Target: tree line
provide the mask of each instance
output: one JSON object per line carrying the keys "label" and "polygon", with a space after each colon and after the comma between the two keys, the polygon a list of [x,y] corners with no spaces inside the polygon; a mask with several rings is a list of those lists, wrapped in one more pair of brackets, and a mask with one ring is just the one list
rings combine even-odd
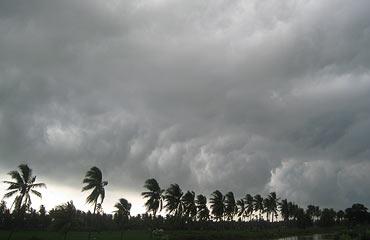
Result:
{"label": "tree line", "polygon": [[112,215],[104,213],[102,206],[105,196],[105,188],[109,183],[103,179],[102,171],[95,166],[87,171],[83,180],[82,191],[90,191],[85,202],[93,206],[93,211],[86,212],[76,209],[72,201],[54,207],[48,213],[42,204],[38,211],[32,208],[32,196],[43,197],[38,188],[46,188],[46,184],[37,182],[31,168],[25,164],[20,164],[18,169],[7,173],[13,181],[3,181],[8,187],[3,199],[14,197],[14,201],[9,209],[3,200],[0,204],[0,229],[10,229],[9,239],[11,239],[12,233],[19,229],[41,229],[58,230],[63,232],[67,239],[67,233],[72,230],[89,231],[89,240],[92,231],[109,230],[120,230],[123,237],[123,229],[146,229],[150,228],[181,229],[219,229],[221,225],[223,229],[242,229],[281,226],[307,227],[315,225],[327,227],[337,224],[346,224],[351,225],[369,222],[370,217],[366,207],[362,204],[354,204],[349,208],[337,211],[326,208],[322,209],[318,206],[310,205],[305,209],[293,202],[278,198],[276,193],[272,192],[266,196],[246,194],[243,198],[236,199],[232,191],[225,194],[218,190],[212,192],[208,201],[207,196],[200,194],[196,195],[194,191],[188,191],[184,193],[178,184],[172,184],[166,189],[162,189],[157,181],[153,178],[146,180],[144,184],[144,190],[141,194],[145,200],[146,213],[131,217],[130,211],[132,205],[126,198],[119,198],[114,206],[115,210]]}

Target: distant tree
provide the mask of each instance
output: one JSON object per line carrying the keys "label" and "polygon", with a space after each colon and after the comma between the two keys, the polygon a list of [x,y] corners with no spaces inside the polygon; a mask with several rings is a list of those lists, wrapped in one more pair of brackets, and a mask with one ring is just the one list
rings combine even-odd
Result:
{"label": "distant tree", "polygon": [[[102,204],[104,200],[105,196],[105,191],[104,187],[109,183],[107,181],[103,181],[102,173],[100,169],[94,166],[87,172],[82,182],[86,185],[82,188],[82,192],[83,191],[93,190],[91,192],[86,199],[87,204],[93,204],[94,206],[94,210],[92,214],[97,216],[96,213],[98,203]],[[91,237],[91,231],[89,231],[89,240]],[[98,201],[100,197],[100,202],[98,202]]]}
{"label": "distant tree", "polygon": [[268,196],[268,200],[269,204],[268,208],[268,212],[271,214],[272,222],[274,222],[274,217],[277,218],[278,214],[277,214],[279,202],[279,198],[277,198],[277,196],[275,192],[271,192]]}
{"label": "distant tree", "polygon": [[349,224],[352,225],[361,224],[366,223],[369,219],[369,214],[367,210],[368,210],[363,204],[355,203],[357,204],[353,204],[351,208],[347,208],[345,211],[345,215],[348,220]]}
{"label": "distant tree", "polygon": [[181,199],[184,210],[184,216],[191,219],[191,220],[195,220],[196,218],[197,213],[197,209],[195,201],[195,193],[192,191],[187,191],[182,197],[182,199]]}
{"label": "distant tree", "polygon": [[225,216],[226,214],[228,221],[233,220],[234,216],[237,212],[237,207],[235,199],[233,192],[228,192],[225,196]]}
{"label": "distant tree", "polygon": [[201,194],[197,196],[195,203],[196,203],[197,211],[198,212],[197,215],[199,220],[202,221],[207,221],[209,218],[209,210],[207,206],[207,199],[203,194],[202,196]]}
{"label": "distant tree", "polygon": [[148,212],[152,212],[155,217],[157,212],[162,210],[163,202],[163,194],[164,190],[160,188],[159,184],[156,180],[152,178],[145,181],[144,188],[145,188],[149,191],[143,192],[142,191],[141,195],[148,200],[146,202],[145,204],[147,213]]}
{"label": "distant tree", "polygon": [[179,217],[182,215],[183,211],[183,205],[181,200],[183,193],[181,189],[178,184],[171,184],[169,188],[166,191],[164,197],[166,203],[165,207],[169,213],[170,214],[175,214],[173,215]]}
{"label": "distant tree", "polygon": [[345,214],[343,210],[339,210],[336,214],[336,218],[338,223],[342,223],[343,220],[345,216]]}
{"label": "distant tree", "polygon": [[314,220],[315,213],[316,209],[315,206],[311,205],[308,205],[306,210],[306,214],[310,217],[311,220]]}
{"label": "distant tree", "polygon": [[289,219],[290,214],[289,211],[289,207],[287,199],[283,199],[280,204],[280,212],[282,217],[285,222],[287,222]]}
{"label": "distant tree", "polygon": [[2,181],[10,186],[7,188],[8,192],[4,196],[4,198],[9,198],[15,195],[16,196],[12,205],[16,211],[20,211],[21,209],[25,210],[29,208],[32,202],[31,199],[31,194],[33,194],[40,198],[42,197],[42,194],[34,188],[46,187],[45,183],[35,183],[37,177],[32,175],[32,169],[25,164],[18,165],[19,171],[14,170],[8,173],[14,181]]}
{"label": "distant tree", "polygon": [[118,224],[119,223],[121,227],[121,240],[123,239],[123,237],[124,223],[127,222],[130,215],[131,205],[125,198],[120,198],[119,201],[113,206],[117,209],[114,212],[114,217]]}
{"label": "distant tree", "polygon": [[259,220],[261,220],[261,216],[263,211],[264,211],[263,198],[262,199],[261,195],[258,194],[254,196],[254,211],[259,212]]}
{"label": "distant tree", "polygon": [[218,190],[215,190],[211,195],[210,202],[211,212],[215,219],[221,221],[223,218],[225,211],[225,202],[224,204],[225,198],[222,193]]}
{"label": "distant tree", "polygon": [[64,239],[66,240],[68,232],[74,227],[78,225],[78,219],[76,218],[76,214],[77,212],[75,207],[72,201],[66,203],[65,204],[59,205],[50,211],[50,215],[52,218],[52,229],[60,231],[64,233]]}
{"label": "distant tree", "polygon": [[325,227],[329,227],[334,225],[335,223],[336,212],[332,209],[324,208],[321,214],[321,217],[319,222],[320,226]]}
{"label": "distant tree", "polygon": [[266,213],[266,219],[268,222],[270,218],[269,218],[271,211],[271,203],[269,198],[264,198],[263,201],[263,212]]}
{"label": "distant tree", "polygon": [[250,221],[251,220],[254,210],[254,199],[252,195],[248,194],[246,194],[246,196],[244,200],[245,200],[246,208],[246,215],[250,217]]}
{"label": "distant tree", "polygon": [[246,214],[246,210],[245,203],[244,199],[239,199],[239,201],[238,199],[236,203],[237,207],[237,216],[240,218],[238,219],[244,220],[244,218]]}

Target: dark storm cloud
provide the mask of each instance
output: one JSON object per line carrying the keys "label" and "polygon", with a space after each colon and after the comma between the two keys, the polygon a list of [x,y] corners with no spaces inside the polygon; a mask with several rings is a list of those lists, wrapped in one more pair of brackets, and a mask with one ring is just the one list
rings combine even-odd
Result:
{"label": "dark storm cloud", "polygon": [[370,204],[370,198],[363,189],[370,181],[364,174],[369,167],[370,119],[370,18],[367,12],[370,4],[366,1],[328,1],[324,2],[304,1],[286,1],[282,3],[271,1],[111,1],[11,1],[0,4],[0,149],[1,168],[12,169],[22,161],[26,161],[42,175],[55,181],[62,178],[70,185],[80,181],[84,173],[92,164],[101,167],[114,188],[135,190],[141,187],[146,178],[155,177],[165,186],[173,182],[181,184],[184,189],[193,189],[207,194],[216,189],[235,191],[238,195],[275,190],[282,196],[305,204],[312,201],[326,205],[341,206],[357,200]]}

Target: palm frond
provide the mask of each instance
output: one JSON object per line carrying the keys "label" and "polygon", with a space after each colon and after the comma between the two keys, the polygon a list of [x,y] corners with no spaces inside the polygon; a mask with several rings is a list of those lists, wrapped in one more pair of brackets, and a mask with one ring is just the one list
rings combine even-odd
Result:
{"label": "palm frond", "polygon": [[39,192],[35,190],[31,190],[31,192],[40,198],[42,198],[42,194]]}
{"label": "palm frond", "polygon": [[11,178],[15,179],[17,183],[22,184],[20,183],[24,183],[23,179],[20,174],[19,172],[14,170],[15,171],[11,171],[7,174],[11,176]]}
{"label": "palm frond", "polygon": [[11,197],[18,192],[18,190],[14,190],[9,192],[3,195],[5,196],[2,198],[10,198]]}

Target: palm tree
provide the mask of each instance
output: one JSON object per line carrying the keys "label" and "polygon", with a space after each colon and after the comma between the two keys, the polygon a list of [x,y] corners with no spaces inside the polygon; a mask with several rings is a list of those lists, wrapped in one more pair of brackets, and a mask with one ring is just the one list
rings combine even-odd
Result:
{"label": "palm tree", "polygon": [[254,210],[254,200],[253,196],[252,196],[249,194],[247,194],[244,200],[245,200],[246,208],[246,215],[250,217],[251,220]]}
{"label": "palm tree", "polygon": [[228,192],[225,196],[225,213],[227,216],[228,221],[233,220],[234,215],[237,213],[237,206],[235,200],[234,194],[232,192]]}
{"label": "palm tree", "polygon": [[4,198],[9,198],[17,194],[12,205],[16,211],[20,210],[24,211],[29,208],[32,202],[31,199],[31,193],[35,195],[41,199],[42,195],[39,191],[35,190],[35,188],[46,187],[45,183],[35,183],[36,179],[36,176],[32,176],[32,169],[25,164],[18,165],[19,171],[14,170],[8,173],[14,181],[4,181],[4,183],[9,184],[8,191],[4,196]]}
{"label": "palm tree", "polygon": [[289,211],[289,205],[287,199],[283,199],[280,204],[280,209],[281,215],[284,221],[287,222],[289,219],[290,214]]}
{"label": "palm tree", "polygon": [[238,199],[236,203],[238,212],[237,212],[239,219],[244,220],[244,217],[246,212],[245,203],[244,199]]}
{"label": "palm tree", "polygon": [[[91,192],[86,199],[87,204],[94,204],[93,216],[94,215],[96,214],[98,200],[100,197],[100,204],[102,204],[104,200],[105,196],[105,191],[104,187],[108,184],[108,182],[102,180],[102,173],[100,169],[94,166],[87,172],[84,179],[83,178],[83,183],[86,184],[82,189],[82,191],[85,191],[92,190]],[[90,240],[91,235],[91,231],[89,231],[88,239],[89,238]]]}
{"label": "palm tree", "polygon": [[59,205],[50,211],[49,215],[53,218],[52,227],[52,228],[63,232],[64,234],[64,239],[67,239],[67,235],[70,230],[77,224],[77,219],[76,214],[77,212],[75,207],[72,201],[66,203],[65,204]]}
{"label": "palm tree", "polygon": [[271,202],[269,198],[264,198],[263,201],[263,212],[266,213],[266,220],[269,221],[269,217],[271,212]]}
{"label": "palm tree", "polygon": [[121,226],[121,240],[123,239],[123,227],[124,221],[127,221],[129,216],[130,216],[131,204],[124,198],[120,198],[119,200],[114,206],[117,210],[114,211],[115,215],[115,218],[117,221]]}
{"label": "palm tree", "polygon": [[145,204],[147,212],[152,212],[154,216],[155,217],[158,210],[161,211],[163,203],[162,198],[163,200],[163,194],[164,190],[161,189],[158,183],[155,179],[152,178],[145,181],[144,188],[145,188],[149,191],[143,192],[141,194],[143,197],[148,199]]}
{"label": "palm tree", "polygon": [[170,214],[174,213],[175,216],[181,216],[183,211],[183,205],[181,200],[183,193],[181,189],[178,184],[171,184],[169,188],[166,190],[164,198],[166,202],[165,208],[167,209]]}
{"label": "palm tree", "polygon": [[261,215],[264,209],[263,201],[263,197],[262,199],[261,195],[258,194],[254,196],[254,210],[259,212],[259,220],[261,220]]}
{"label": "palm tree", "polygon": [[187,191],[183,196],[181,200],[183,205],[184,211],[184,215],[192,220],[195,220],[197,213],[197,208],[195,202],[195,193],[192,191]]}
{"label": "palm tree", "polygon": [[271,213],[272,221],[273,223],[274,221],[274,215],[276,219],[277,217],[277,213],[279,202],[279,198],[277,198],[277,196],[275,192],[271,192],[268,196],[269,202],[269,212]]}
{"label": "palm tree", "polygon": [[225,210],[225,205],[224,203],[225,199],[222,193],[218,190],[215,190],[211,195],[210,201],[211,205],[210,204],[212,214],[215,218],[217,220],[221,221],[223,218]]}
{"label": "palm tree", "polygon": [[207,198],[203,195],[201,194],[197,196],[196,201],[195,201],[198,213],[198,219],[201,221],[205,221],[209,219],[209,210],[207,206]]}

